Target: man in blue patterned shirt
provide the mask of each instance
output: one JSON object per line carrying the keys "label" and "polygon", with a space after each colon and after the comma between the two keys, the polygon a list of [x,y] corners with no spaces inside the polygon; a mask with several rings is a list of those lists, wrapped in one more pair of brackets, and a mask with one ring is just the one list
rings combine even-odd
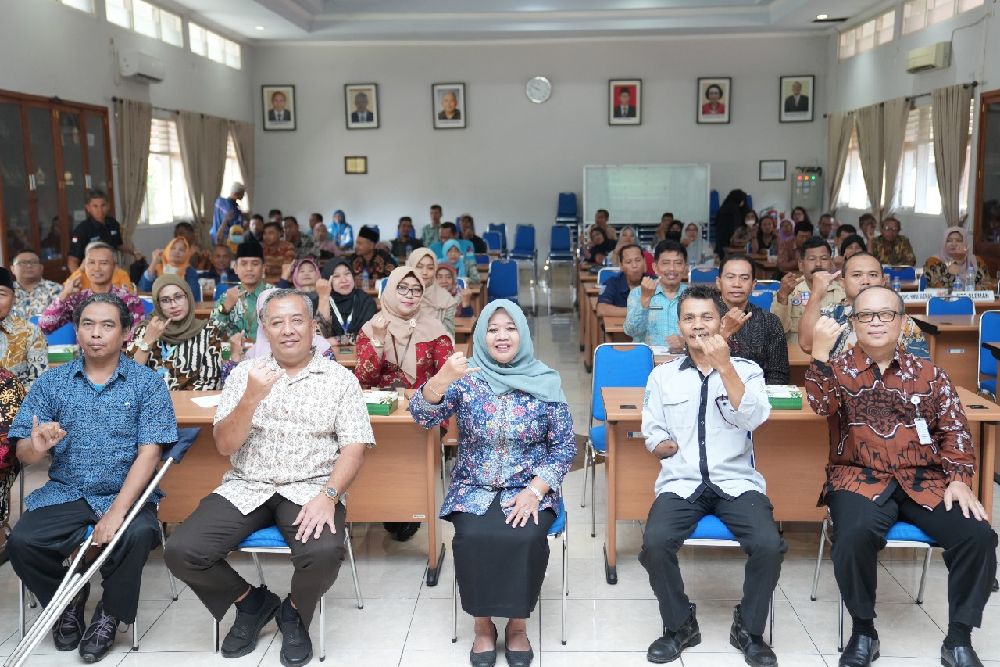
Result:
{"label": "man in blue patterned shirt", "polygon": [[680,284],[687,275],[687,250],[681,243],[671,240],[665,240],[656,245],[654,252],[654,268],[659,280],[647,277],[642,279],[640,286],[632,289],[627,300],[627,313],[624,325],[624,332],[635,340],[653,346],[669,346],[671,353],[680,353],[685,349],[679,333],[678,318],[678,299],[687,286]]}
{"label": "man in blue patterned shirt", "polygon": [[[123,520],[151,479],[161,454],[161,447],[177,441],[176,422],[169,391],[156,373],[126,357],[121,351],[131,328],[131,316],[125,304],[114,294],[90,294],[72,314],[82,358],[47,372],[35,381],[8,433],[17,443],[17,457],[23,465],[35,464],[50,456],[49,481],[26,498],[27,508],[8,539],[8,555],[16,573],[44,605],[48,605],[65,574],[64,560],[83,540],[87,527],[93,525],[93,544],[106,546],[123,524]],[[103,568],[103,597],[85,631],[83,618],[89,583],[65,609],[53,629],[54,644],[59,651],[78,650],[86,662],[95,662],[105,657],[113,645],[119,621],[130,625],[135,620],[143,565],[159,539],[155,502],[161,497],[157,491],[126,530]]]}

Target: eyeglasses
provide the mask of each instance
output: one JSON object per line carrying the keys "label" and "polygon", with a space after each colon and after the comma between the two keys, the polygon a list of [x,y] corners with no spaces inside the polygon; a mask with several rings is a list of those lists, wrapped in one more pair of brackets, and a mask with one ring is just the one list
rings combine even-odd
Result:
{"label": "eyeglasses", "polygon": [[854,313],[848,318],[861,323],[872,323],[876,317],[880,322],[885,323],[891,322],[898,316],[904,315],[896,311],[885,310],[876,312],[866,311]]}
{"label": "eyeglasses", "polygon": [[20,260],[13,263],[14,266],[37,266],[41,264],[41,262],[37,260]]}
{"label": "eyeglasses", "polygon": [[408,295],[418,297],[422,296],[424,290],[422,286],[407,287],[401,284],[396,286],[396,293],[400,296],[406,296]]}
{"label": "eyeglasses", "polygon": [[174,297],[161,297],[157,300],[160,306],[169,306],[175,304],[180,304],[186,301],[187,299],[186,295],[182,293],[177,295]]}

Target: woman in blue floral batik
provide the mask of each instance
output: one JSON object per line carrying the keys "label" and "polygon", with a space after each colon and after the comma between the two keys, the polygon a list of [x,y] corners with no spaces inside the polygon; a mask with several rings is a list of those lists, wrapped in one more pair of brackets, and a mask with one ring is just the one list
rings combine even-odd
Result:
{"label": "woman in blue floral batik", "polygon": [[528,666],[534,656],[526,634],[526,621],[538,599],[549,555],[547,536],[560,505],[560,487],[577,452],[572,422],[558,373],[535,359],[527,321],[519,307],[506,299],[491,302],[480,314],[474,331],[472,362],[456,352],[411,400],[410,410],[415,420],[426,428],[434,427],[456,414],[461,439],[450,486],[439,514],[455,526],[453,545],[457,580],[464,610],[475,617],[475,640],[469,657],[474,666],[492,666],[496,660],[497,631],[492,618],[508,618],[504,643],[509,666]]}

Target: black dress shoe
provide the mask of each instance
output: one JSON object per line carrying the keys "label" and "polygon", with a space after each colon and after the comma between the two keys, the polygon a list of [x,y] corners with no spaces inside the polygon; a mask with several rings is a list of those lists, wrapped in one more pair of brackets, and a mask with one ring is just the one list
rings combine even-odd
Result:
{"label": "black dress shoe", "polygon": [[941,665],[944,667],[984,667],[974,650],[971,646],[958,646],[950,648],[942,645],[941,652]]}
{"label": "black dress shoe", "polygon": [[734,617],[730,632],[730,644],[742,652],[746,663],[752,667],[775,667],[778,663],[776,655],[770,647],[764,642],[762,637],[753,637],[744,626],[739,605],[734,608]]}
{"label": "black dress shoe", "polygon": [[264,601],[254,614],[237,609],[236,619],[223,641],[221,647],[221,653],[224,658],[237,658],[250,654],[255,650],[260,632],[265,625],[273,618],[281,602],[279,597],[263,586]]}
{"label": "black dress shoe", "polygon": [[695,613],[696,606],[691,604],[691,614],[682,627],[675,632],[670,631],[665,628],[663,636],[654,641],[647,650],[647,660],[652,663],[661,664],[674,661],[679,658],[685,648],[696,646],[701,643],[701,636]]}
{"label": "black dress shoe", "polygon": [[838,667],[869,667],[875,660],[879,658],[880,644],[878,639],[859,634],[852,634],[839,660]]}
{"label": "black dress shoe", "polygon": [[79,646],[84,630],[84,609],[89,595],[90,587],[89,582],[66,607],[58,619],[52,631],[55,648],[59,651],[73,651]]}
{"label": "black dress shoe", "polygon": [[307,629],[304,625],[298,612],[291,604],[290,598],[286,597],[276,616],[279,630],[282,635],[282,644],[280,654],[280,663],[286,667],[300,667],[307,664],[312,658],[312,644]]}
{"label": "black dress shoe", "polygon": [[498,638],[498,632],[495,626],[493,627],[494,643],[494,648],[488,651],[476,652],[470,649],[470,662],[473,667],[494,667],[497,656],[496,648],[495,644]]}
{"label": "black dress shoe", "polygon": [[119,619],[113,615],[105,613],[102,603],[98,603],[90,625],[83,634],[79,647],[79,652],[85,663],[95,663],[103,659],[110,651],[115,641]]}

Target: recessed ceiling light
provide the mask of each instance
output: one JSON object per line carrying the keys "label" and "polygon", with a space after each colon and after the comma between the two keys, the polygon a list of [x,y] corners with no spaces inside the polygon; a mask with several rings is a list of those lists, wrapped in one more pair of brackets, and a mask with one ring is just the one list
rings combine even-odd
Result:
{"label": "recessed ceiling light", "polygon": [[816,16],[816,20],[821,20],[819,21],[825,20],[829,18],[828,14],[819,14]]}
{"label": "recessed ceiling light", "polygon": [[[259,31],[263,31],[265,29],[264,26],[263,26],[257,25],[259,26],[255,26],[255,30]],[[825,19],[825,14],[824,17]]]}

